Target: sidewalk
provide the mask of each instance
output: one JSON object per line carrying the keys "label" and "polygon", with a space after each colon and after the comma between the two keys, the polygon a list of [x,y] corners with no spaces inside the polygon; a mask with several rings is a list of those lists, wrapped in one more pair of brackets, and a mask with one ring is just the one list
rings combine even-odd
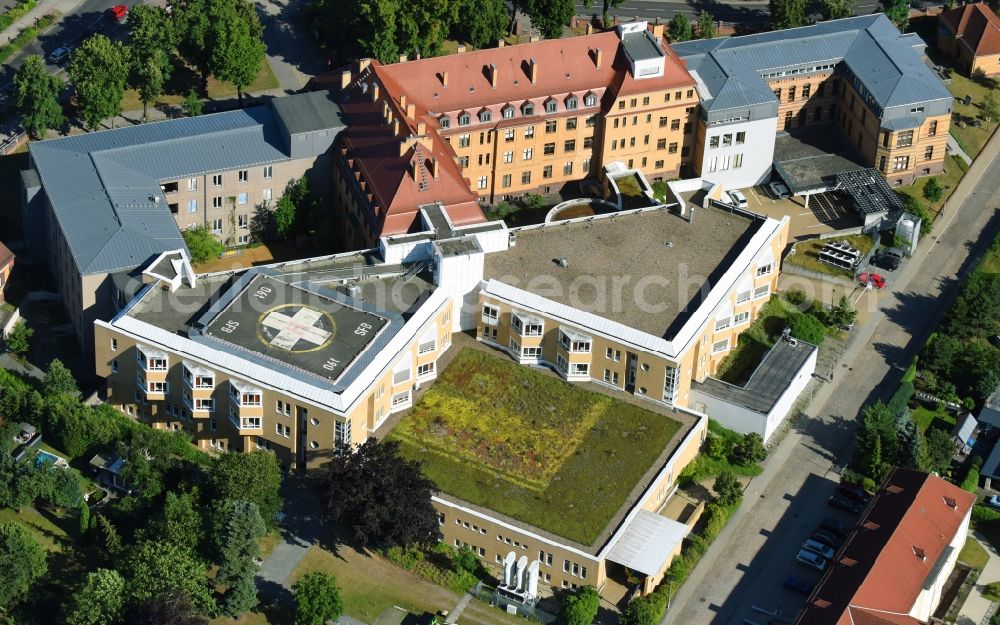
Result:
{"label": "sidewalk", "polygon": [[53,11],[58,11],[64,15],[68,14],[80,4],[83,0],[40,0],[36,6],[18,19],[13,22],[10,27],[0,33],[0,41],[5,44],[10,42],[25,29],[35,24],[36,20]]}
{"label": "sidewalk", "polygon": [[949,132],[947,146],[947,151],[953,154],[964,160],[967,165],[971,165],[973,159],[963,150],[954,137]]}
{"label": "sidewalk", "polygon": [[972,590],[959,612],[956,625],[978,625],[982,623],[995,612],[996,604],[982,595],[982,590],[985,585],[993,582],[1000,581],[1000,556],[986,539],[978,533],[973,532],[968,538],[978,540],[986,551],[989,557],[988,561],[980,575],[978,582]]}

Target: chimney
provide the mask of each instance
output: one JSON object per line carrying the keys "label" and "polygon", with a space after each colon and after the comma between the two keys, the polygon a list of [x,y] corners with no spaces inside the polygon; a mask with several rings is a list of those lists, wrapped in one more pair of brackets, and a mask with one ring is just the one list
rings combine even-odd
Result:
{"label": "chimney", "polygon": [[399,121],[397,120],[393,120],[392,123],[393,133],[393,137],[398,136],[399,132]]}
{"label": "chimney", "polygon": [[341,77],[341,90],[346,89],[349,85],[351,81],[352,77],[352,73],[350,69],[342,70]]}
{"label": "chimney", "polygon": [[406,105],[406,117],[412,120],[415,119],[415,105],[412,103]]}
{"label": "chimney", "polygon": [[373,81],[371,89],[371,97],[373,103],[378,101],[379,97],[379,84],[377,81]]}
{"label": "chimney", "polygon": [[407,105],[407,99],[405,94],[400,94],[399,99],[399,104],[400,108],[405,110]]}
{"label": "chimney", "polygon": [[533,85],[537,84],[537,74],[538,64],[533,56],[529,62],[529,76],[531,84]]}
{"label": "chimney", "polygon": [[602,56],[603,56],[601,48],[596,48],[594,57],[596,68],[599,69],[602,67]]}
{"label": "chimney", "polygon": [[449,74],[447,70],[443,71],[439,74],[439,75],[441,82],[444,87],[448,87],[448,76]]}
{"label": "chimney", "polygon": [[417,134],[421,136],[425,135],[426,133],[426,123],[423,121],[419,121],[417,125]]}
{"label": "chimney", "polygon": [[399,63],[403,63],[407,61],[407,55],[405,54],[400,54],[399,57]]}
{"label": "chimney", "polygon": [[592,35],[594,31],[593,24],[588,21],[586,25],[585,35]]}
{"label": "chimney", "polygon": [[659,43],[662,41],[664,33],[664,25],[658,23],[653,26],[653,36],[657,43]]}
{"label": "chimney", "polygon": [[439,167],[439,163],[437,158],[430,158],[430,167],[432,175],[434,179],[439,179],[439,173],[440,175]]}
{"label": "chimney", "polygon": [[491,63],[488,68],[491,86],[495,89],[497,87],[498,75],[498,70],[496,64]]}
{"label": "chimney", "polygon": [[529,43],[534,43],[539,41],[540,39],[538,35],[531,35],[529,38]]}
{"label": "chimney", "polygon": [[502,48],[505,47],[505,40],[503,39],[499,39],[497,45],[498,48]]}
{"label": "chimney", "polygon": [[462,45],[457,46],[456,53],[459,54],[465,53],[467,49],[466,45],[462,44]]}

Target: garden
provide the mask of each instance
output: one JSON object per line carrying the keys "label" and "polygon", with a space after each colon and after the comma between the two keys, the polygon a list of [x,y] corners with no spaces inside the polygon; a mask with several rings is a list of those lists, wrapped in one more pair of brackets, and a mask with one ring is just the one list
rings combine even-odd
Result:
{"label": "garden", "polygon": [[821,251],[825,245],[840,241],[845,242],[861,253],[862,258],[866,257],[875,246],[875,242],[870,236],[862,234],[824,239],[811,239],[799,242],[794,245],[791,252],[785,257],[784,264],[798,266],[811,271],[838,277],[845,277],[853,280],[853,274],[847,271],[820,261],[819,259]]}
{"label": "garden", "polygon": [[401,442],[401,456],[421,461],[425,475],[446,493],[489,508],[583,544],[591,544],[622,505],[638,481],[671,443],[682,424],[660,414],[574,386],[552,375],[545,374],[483,352],[463,349],[388,438]]}

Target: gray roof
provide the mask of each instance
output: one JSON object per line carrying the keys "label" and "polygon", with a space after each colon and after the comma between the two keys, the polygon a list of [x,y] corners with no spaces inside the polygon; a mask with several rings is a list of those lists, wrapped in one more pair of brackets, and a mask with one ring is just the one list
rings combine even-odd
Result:
{"label": "gray roof", "polygon": [[163,251],[184,248],[183,240],[158,183],[163,181],[276,162],[289,159],[270,107],[257,107],[242,110],[148,124],[29,143],[33,162],[79,271],[83,275],[128,270],[146,262]]}
{"label": "gray roof", "polygon": [[297,134],[314,131],[344,127],[341,108],[334,100],[331,92],[323,90],[310,92],[274,99],[271,104],[275,112],[281,119],[290,134]]}
{"label": "gray roof", "polygon": [[959,422],[953,430],[952,434],[963,443],[969,442],[972,438],[978,426],[978,423],[976,419],[971,413],[967,413],[963,419]]}
{"label": "gray roof", "polygon": [[663,56],[663,52],[648,33],[648,30],[644,29],[637,32],[625,33],[622,38],[622,43],[627,55],[634,61],[641,60],[655,59]]}
{"label": "gray roof", "polygon": [[649,576],[654,576],[661,572],[677,548],[688,534],[691,529],[686,525],[647,510],[640,510],[627,526],[607,555],[606,559]]}
{"label": "gray roof", "polygon": [[689,70],[696,72],[708,90],[703,105],[707,110],[720,110],[771,102],[776,99],[761,74],[787,69],[833,65],[857,79],[880,107],[885,108],[951,98],[950,93],[921,59],[922,39],[902,35],[883,14],[875,14],[825,22],[811,26],[736,37],[684,42],[671,45],[676,53],[687,62]]}
{"label": "gray roof", "polygon": [[978,419],[980,423],[984,423],[993,427],[1000,427],[1000,386],[998,386],[986,401]]}

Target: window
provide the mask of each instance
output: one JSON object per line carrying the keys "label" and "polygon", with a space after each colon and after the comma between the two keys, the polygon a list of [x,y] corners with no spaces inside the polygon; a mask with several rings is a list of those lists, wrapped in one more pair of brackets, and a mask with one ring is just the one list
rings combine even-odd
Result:
{"label": "window", "polygon": [[928,136],[936,136],[938,123],[936,120],[929,122],[928,129]]}
{"label": "window", "polygon": [[393,408],[397,407],[402,406],[410,402],[410,391],[408,390],[394,395],[393,395],[392,399],[391,404]]}
{"label": "window", "polygon": [[562,331],[560,334],[560,343],[565,350],[574,353],[589,353],[591,350],[591,342],[589,338],[573,338]]}
{"label": "window", "polygon": [[730,147],[732,144],[732,134],[726,134],[722,136],[722,143],[723,147]]}
{"label": "window", "polygon": [[747,302],[751,299],[751,290],[745,290],[747,291],[738,292],[736,296],[736,305]]}
{"label": "window", "polygon": [[505,141],[508,142],[513,142],[515,139],[515,133],[514,129],[506,129],[505,132]]}
{"label": "window", "polygon": [[522,156],[523,160],[531,160],[533,156],[533,148],[525,148],[523,151]]}
{"label": "window", "polygon": [[220,174],[216,174],[212,176],[212,183],[213,187],[221,187],[223,183],[223,176]]}
{"label": "window", "polygon": [[196,213],[198,209],[198,203],[197,199],[188,200],[187,207],[189,213]]}
{"label": "window", "polygon": [[720,341],[714,342],[712,346],[712,354],[723,352],[729,350],[729,338]]}
{"label": "window", "polygon": [[116,338],[111,338],[111,351],[117,351],[118,347],[118,342]]}
{"label": "window", "polygon": [[738,313],[734,316],[733,321],[733,325],[736,326],[741,325],[748,322],[750,315],[749,310],[744,312]]}
{"label": "window", "polygon": [[210,398],[194,398],[193,410],[199,412],[214,412],[214,400]]}
{"label": "window", "polygon": [[487,122],[491,121],[492,114],[490,110],[484,110],[479,113],[478,118],[480,122]]}
{"label": "window", "polygon": [[543,146],[543,155],[553,155],[555,152],[555,143],[548,143]]}
{"label": "window", "polygon": [[534,136],[534,126],[530,126],[524,129],[524,138],[528,139],[532,139]]}
{"label": "window", "polygon": [[879,169],[880,171],[884,172],[886,171],[886,167],[887,157],[885,156],[881,156],[880,158],[879,165]]}
{"label": "window", "polygon": [[213,233],[218,234],[222,233],[222,219],[220,218],[213,219],[212,228]]}
{"label": "window", "polygon": [[[351,423],[350,421],[336,421],[334,425],[334,442],[335,446],[341,448],[350,446],[352,440]],[[443,514],[439,518],[439,522],[443,525]]]}
{"label": "window", "polygon": [[265,203],[272,201],[272,191],[269,187],[262,190],[262,199]]}
{"label": "window", "polygon": [[291,405],[289,402],[285,402],[281,400],[276,400],[276,411],[279,415],[283,415],[287,417],[291,415]]}
{"label": "window", "polygon": [[524,171],[526,172],[522,172],[522,176],[521,180],[522,184],[530,184],[531,180],[531,172],[529,171]]}
{"label": "window", "polygon": [[511,174],[504,174],[502,177],[502,187],[507,188],[511,187],[512,183],[512,178]]}
{"label": "window", "polygon": [[754,289],[753,294],[753,299],[759,299],[768,296],[770,292],[770,284],[766,284],[761,286]]}
{"label": "window", "polygon": [[222,208],[223,204],[223,200],[222,196],[217,196],[212,198],[212,208],[215,209]]}
{"label": "window", "polygon": [[273,176],[273,165],[266,165],[263,169],[263,179],[271,179]]}
{"label": "window", "polygon": [[909,156],[899,156],[894,158],[893,171],[906,171],[909,167]]}
{"label": "window", "polygon": [[434,373],[435,369],[435,363],[433,362],[423,364],[419,365],[417,369],[417,378],[430,375]]}
{"label": "window", "polygon": [[770,274],[772,270],[772,263],[769,263],[758,266],[756,272],[756,277],[764,276]]}
{"label": "window", "polygon": [[563,170],[563,174],[566,175],[571,175],[573,172],[573,161],[569,161],[564,164]]}
{"label": "window", "polygon": [[469,147],[471,143],[471,135],[467,134],[460,134],[459,137],[459,147],[462,148]]}
{"label": "window", "polygon": [[459,126],[466,126],[470,125],[471,121],[471,116],[467,113],[461,113],[458,118],[458,122]]}
{"label": "window", "polygon": [[439,120],[439,124],[442,129],[445,129],[450,128],[450,118],[446,116],[442,116]]}
{"label": "window", "polygon": [[574,140],[568,140],[564,142],[564,152],[575,152],[576,141]]}
{"label": "window", "polygon": [[718,171],[718,157],[712,157],[709,162],[709,169],[708,167],[709,172],[713,172]]}
{"label": "window", "polygon": [[555,100],[551,99],[545,103],[544,107],[546,112],[552,113],[556,112],[557,108],[557,104]]}
{"label": "window", "polygon": [[592,94],[587,94],[584,99],[585,106],[590,107],[596,105],[596,96]]}
{"label": "window", "polygon": [[187,191],[196,191],[198,188],[198,178],[188,178],[187,181]]}
{"label": "window", "polygon": [[632,98],[629,105],[631,108],[635,108],[637,105],[637,100],[636,98]]}
{"label": "window", "polygon": [[934,150],[933,146],[930,146],[925,149],[924,158],[926,160],[932,160],[933,156],[933,152]]}
{"label": "window", "polygon": [[550,164],[543,167],[542,173],[543,179],[547,179],[552,177],[553,168]]}
{"label": "window", "polygon": [[506,151],[503,156],[504,162],[504,163],[508,163],[508,164],[513,162],[513,151]]}
{"label": "window", "polygon": [[557,122],[554,120],[550,120],[545,123],[545,133],[553,133],[557,131]]}
{"label": "window", "polygon": [[716,320],[715,327],[716,332],[724,330],[730,327],[731,321],[730,317],[724,317],[726,318]]}
{"label": "window", "polygon": [[714,136],[709,138],[709,148],[713,149],[719,147],[720,140],[719,136]]}
{"label": "window", "polygon": [[590,137],[585,137],[583,143],[583,148],[586,149],[592,149],[593,147],[593,138],[592,136]]}
{"label": "window", "polygon": [[478,180],[478,188],[482,190],[482,189],[486,189],[488,186],[488,176],[481,176]]}
{"label": "window", "polygon": [[530,116],[534,114],[534,105],[530,102],[524,104],[522,108],[522,114],[525,116]]}
{"label": "window", "polygon": [[240,183],[244,183],[248,181],[248,170],[240,170],[238,173],[238,180]]}
{"label": "window", "polygon": [[656,160],[655,163],[654,168],[658,170],[664,168],[664,163],[666,163],[662,160]]}
{"label": "window", "polygon": [[896,147],[908,147],[912,145],[913,139],[914,130],[908,130],[906,131],[902,131],[897,134],[897,138]]}
{"label": "window", "polygon": [[615,371],[611,371],[610,369],[605,369],[604,374],[604,382],[612,384],[619,385],[619,372]]}
{"label": "window", "polygon": [[573,117],[566,120],[566,130],[577,130],[577,117]]}
{"label": "window", "polygon": [[248,192],[240,192],[237,197],[237,203],[240,205],[246,205],[248,202]]}
{"label": "window", "polygon": [[811,84],[804,84],[802,90],[801,99],[805,100],[809,98],[811,91]]}
{"label": "window", "polygon": [[746,135],[745,131],[741,131],[736,133],[735,137],[735,141],[737,145],[744,144],[745,142],[745,135]]}
{"label": "window", "polygon": [[557,368],[564,372],[568,371],[568,361],[561,354],[557,354]]}
{"label": "window", "polygon": [[523,347],[521,351],[521,357],[525,359],[536,359],[541,358],[542,354],[542,348],[539,346],[534,346],[530,347]]}
{"label": "window", "polygon": [[796,88],[797,87],[793,86],[788,88],[787,97],[787,101],[792,103],[795,99],[796,95]]}
{"label": "window", "polygon": [[543,331],[543,324],[539,321],[530,319],[524,319],[516,314],[511,317],[511,326],[516,332],[522,336],[541,336]]}

